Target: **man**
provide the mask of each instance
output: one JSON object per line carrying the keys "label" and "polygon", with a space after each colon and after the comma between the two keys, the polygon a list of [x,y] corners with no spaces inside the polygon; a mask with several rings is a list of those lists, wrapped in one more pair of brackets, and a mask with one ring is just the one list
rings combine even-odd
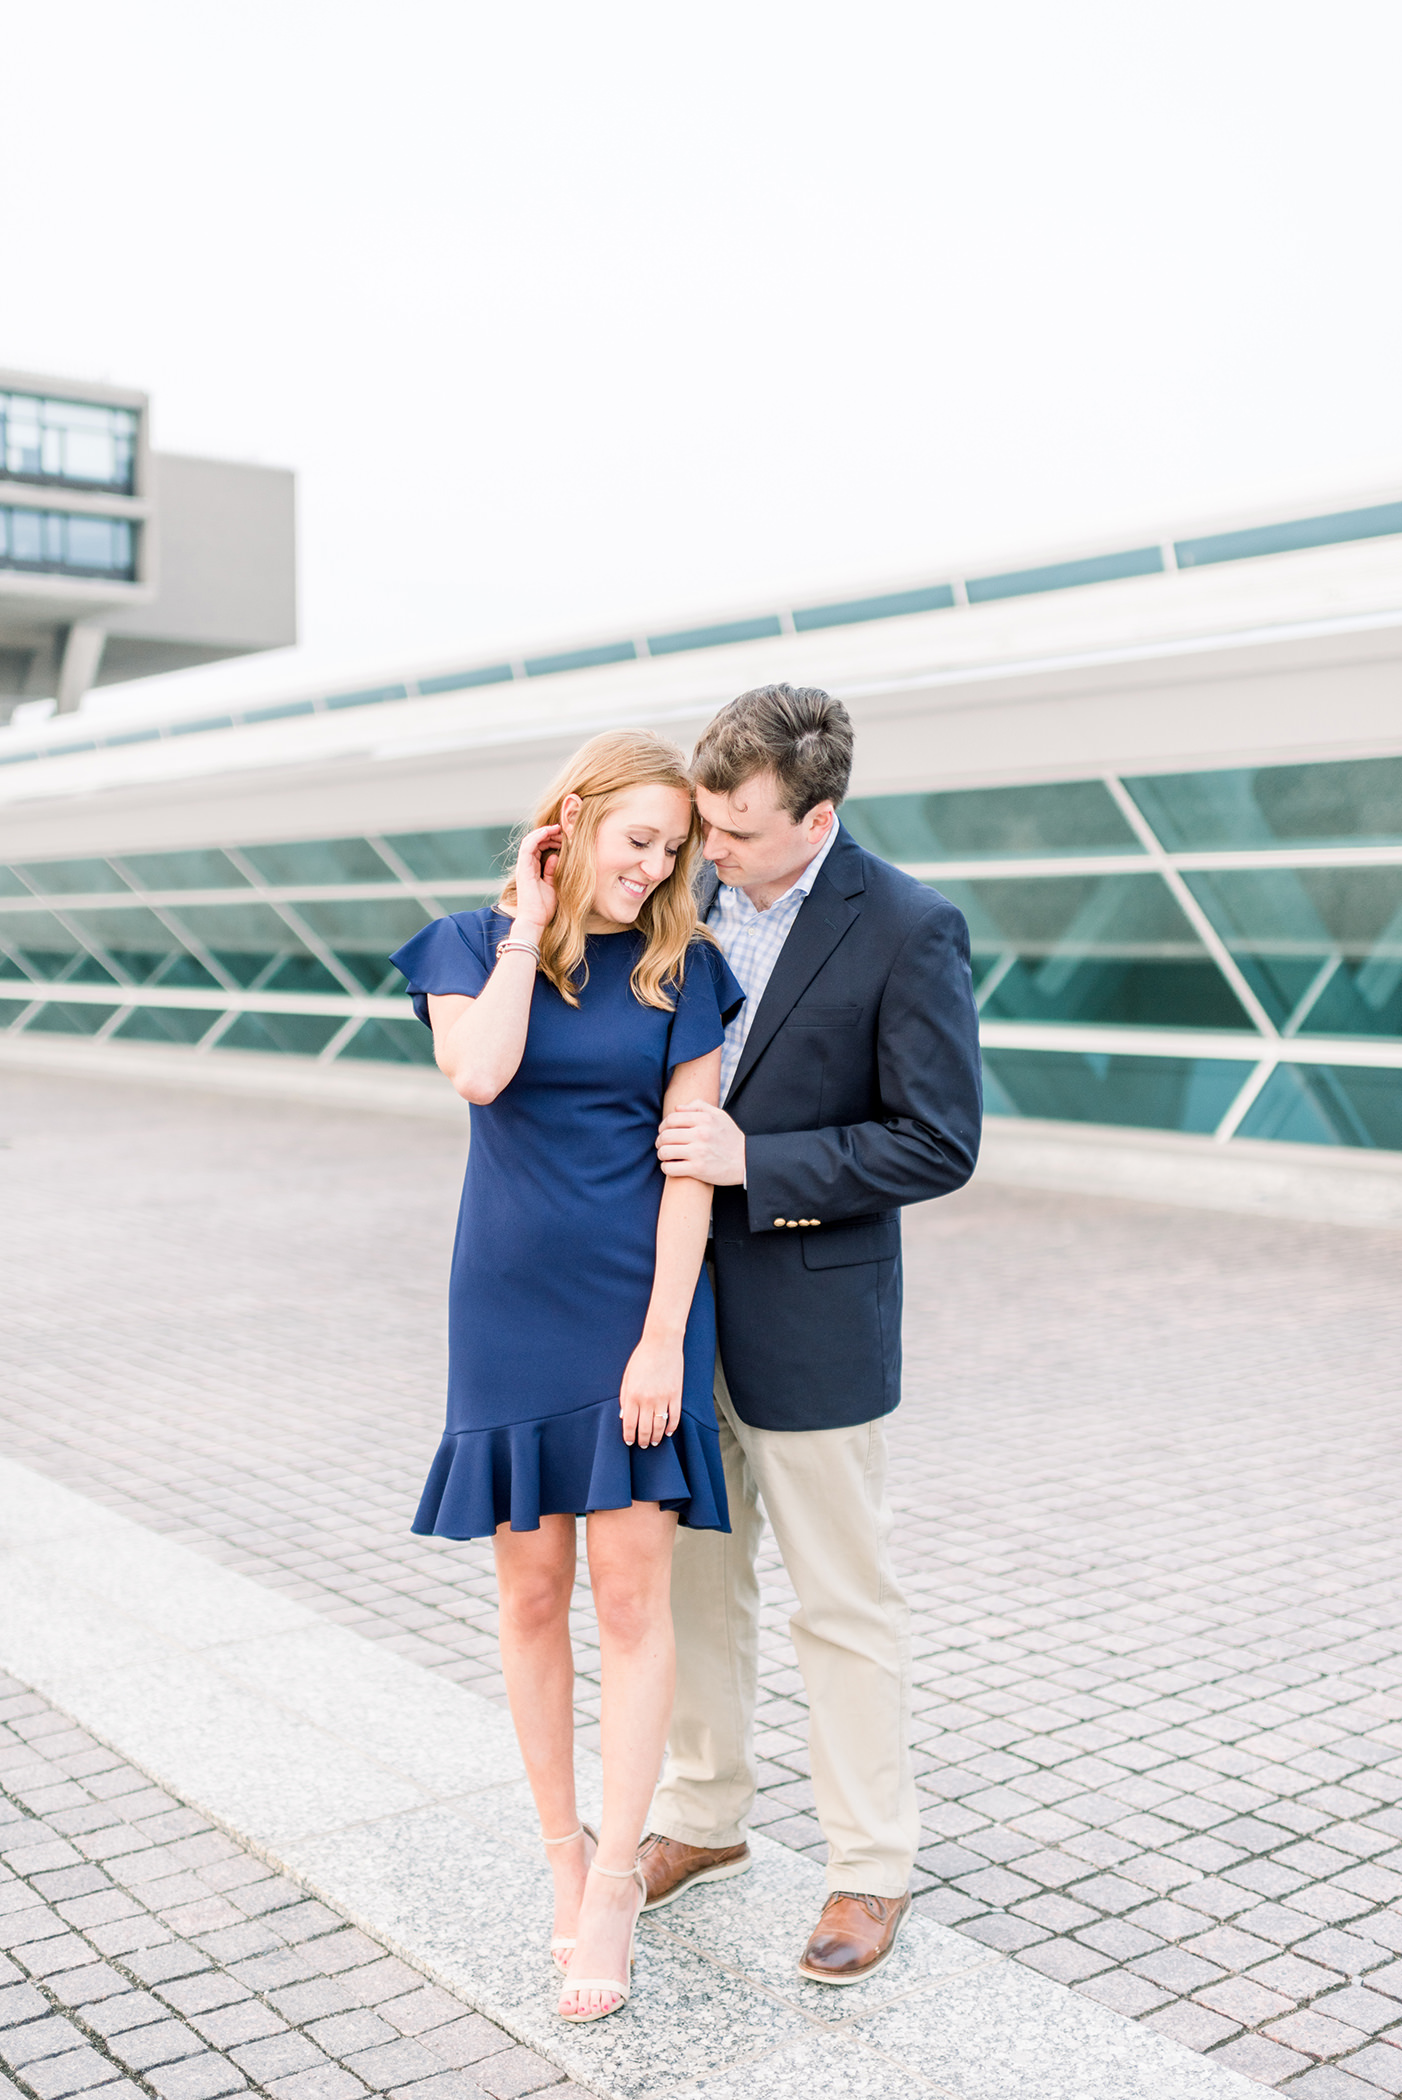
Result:
{"label": "man", "polygon": [[800,1604],[791,1627],[809,1699],[812,1782],[828,1853],[828,1899],[799,1964],[805,1977],[838,1985],[863,1980],[887,1960],[907,1911],[919,1820],[909,1746],[910,1621],[889,1560],[884,1418],[900,1400],[900,1207],[960,1188],[975,1167],[980,1129],[980,1070],[966,922],[948,901],[858,846],[835,816],[850,777],[853,729],[845,709],[822,691],[777,684],[741,695],[714,719],[698,745],[693,768],[707,864],[701,909],[748,996],[723,1047],[722,1107],[696,1106],[669,1115],[657,1139],[663,1170],[714,1183],[713,1250],[719,1345],[715,1392],[733,1532],[679,1532],[672,1587],[680,1675],[668,1759],[640,1857],[653,1909],[700,1883],[747,1870],[744,1824],[753,1804],[759,1597],[755,1569],[764,1505]]}

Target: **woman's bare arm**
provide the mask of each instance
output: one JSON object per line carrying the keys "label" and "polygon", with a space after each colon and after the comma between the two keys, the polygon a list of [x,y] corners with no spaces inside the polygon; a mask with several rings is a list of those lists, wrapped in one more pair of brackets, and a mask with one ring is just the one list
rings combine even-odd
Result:
{"label": "woman's bare arm", "polygon": [[[629,1359],[621,1389],[620,1408],[625,1443],[647,1448],[674,1431],[680,1418],[683,1374],[683,1339],[706,1243],[712,1194],[711,1185],[694,1179],[673,1176],[665,1184],[658,1218],[654,1283],[642,1337]],[[719,1049],[676,1067],[666,1090],[664,1112],[699,1101],[718,1104],[721,1053]]]}
{"label": "woman's bare arm", "polygon": [[[490,1104],[515,1075],[524,1051],[536,971],[535,959],[527,952],[512,950],[499,958],[485,987],[475,998],[453,993],[428,996],[436,1062],[463,1098],[475,1104]],[[558,825],[531,832],[522,842],[516,868],[517,910],[510,937],[538,948],[542,932],[555,911],[556,897],[553,880],[555,857],[549,849],[559,843]]]}

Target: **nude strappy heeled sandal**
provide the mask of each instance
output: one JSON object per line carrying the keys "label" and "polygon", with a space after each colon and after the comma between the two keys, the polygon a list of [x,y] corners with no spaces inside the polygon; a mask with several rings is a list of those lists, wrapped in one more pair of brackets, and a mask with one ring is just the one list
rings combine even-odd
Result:
{"label": "nude strappy heeled sandal", "polygon": [[[568,1966],[568,1955],[575,1949],[576,1941],[574,1937],[558,1936],[550,1938],[549,1949],[552,1961],[560,1972],[564,1973]],[[541,1843],[547,1848],[568,1844],[580,1839],[587,1839],[597,1845],[597,1834],[591,1825],[581,1823],[574,1832],[558,1838],[546,1838],[542,1832]]]}
{"label": "nude strappy heeled sandal", "polygon": [[628,1870],[605,1869],[595,1861],[591,1863],[589,1871],[597,1872],[610,1878],[635,1880],[642,1897],[632,1921],[627,1959],[628,1980],[566,1977],[567,1990],[574,1992],[596,1991],[614,1993],[617,2002],[598,2010],[569,2013],[557,2010],[559,2017],[572,2023],[583,2024],[607,2017],[621,2008],[629,2000],[631,1989],[631,1971],[634,1957],[637,1923],[647,1897],[647,1886],[640,1869],[636,1865]]}

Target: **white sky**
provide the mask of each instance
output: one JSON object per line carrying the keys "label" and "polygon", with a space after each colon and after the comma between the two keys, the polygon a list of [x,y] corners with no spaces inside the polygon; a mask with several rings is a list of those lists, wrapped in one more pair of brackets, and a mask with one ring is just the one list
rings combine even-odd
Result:
{"label": "white sky", "polygon": [[293,465],[300,476],[302,649],[181,677],[172,700],[461,651],[468,662],[512,641],[564,639],[913,575],[1262,506],[1288,515],[1321,499],[1402,485],[1402,204],[1397,149],[1402,13],[1395,0],[964,0],[718,0],[686,8],[650,0],[68,0],[6,11],[4,300],[0,363],[149,388],[159,447]]}

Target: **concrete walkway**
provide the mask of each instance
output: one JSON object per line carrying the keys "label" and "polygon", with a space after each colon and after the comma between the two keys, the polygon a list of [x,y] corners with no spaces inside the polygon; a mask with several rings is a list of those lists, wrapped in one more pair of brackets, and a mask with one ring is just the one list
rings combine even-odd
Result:
{"label": "concrete walkway", "polygon": [[888,1968],[868,1985],[836,1993],[802,1982],[792,1964],[821,1893],[816,1865],[764,1838],[751,1876],[683,1902],[642,1927],[633,2001],[622,2014],[591,2028],[564,2027],[551,2012],[556,1990],[546,1956],[549,1886],[509,1723],[496,1706],[10,1462],[0,1463],[0,1665],[333,1909],[592,2091],[626,2100],[680,2100],[683,2094],[898,2100],[941,2094],[964,2100],[1248,2100],[1248,2080],[943,1927],[915,1918]]}
{"label": "concrete walkway", "polygon": [[[913,1876],[919,1915],[1253,2079],[1310,2100],[1370,2100],[1402,2092],[1402,1464],[1398,1424],[1402,1241],[1390,1233],[983,1185],[907,1215],[906,1399],[891,1423],[897,1559],[915,1614],[917,1780],[926,1835]],[[500,1704],[490,1547],[411,1538],[406,1527],[442,1422],[444,1281],[465,1138],[463,1122],[5,1072],[0,1090],[0,1256],[8,1298],[0,1335],[0,1453],[422,1669]],[[792,1595],[774,1553],[764,1561],[758,1827],[809,1862],[825,1857],[808,1772],[804,1694],[787,1629]],[[584,1583],[574,1598],[581,1741],[593,1740],[599,1686],[592,1609]]]}

